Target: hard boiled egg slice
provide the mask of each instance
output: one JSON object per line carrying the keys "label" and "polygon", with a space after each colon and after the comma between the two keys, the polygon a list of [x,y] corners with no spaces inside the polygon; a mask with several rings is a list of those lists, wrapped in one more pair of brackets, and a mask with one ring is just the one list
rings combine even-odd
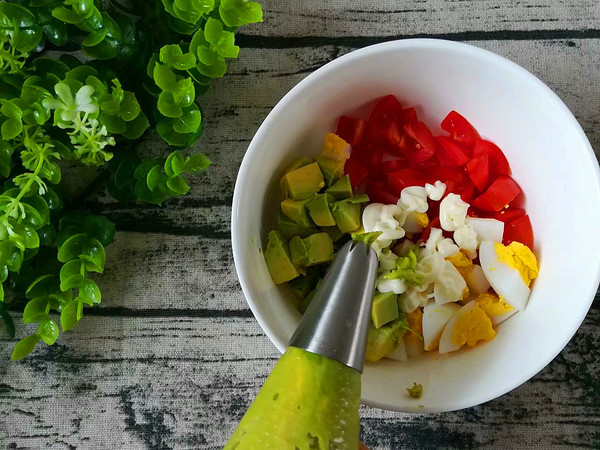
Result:
{"label": "hard boiled egg slice", "polygon": [[458,350],[465,344],[471,347],[475,345],[482,340],[491,340],[495,335],[491,320],[479,306],[475,300],[472,301],[463,306],[451,317],[443,331],[440,338],[439,349],[439,353],[442,354]]}
{"label": "hard boiled egg slice", "polygon": [[504,230],[504,222],[495,219],[483,218],[471,218],[467,217],[465,220],[465,224],[471,227],[475,232],[477,236],[477,240],[479,243],[483,241],[489,241],[502,242]]}
{"label": "hard boiled egg slice", "polygon": [[504,300],[493,294],[487,293],[481,293],[476,299],[477,302],[491,320],[493,325],[496,326],[517,312],[518,310],[504,301]]}
{"label": "hard boiled egg slice", "polygon": [[518,310],[524,309],[530,294],[530,289],[524,281],[519,271],[500,260],[496,250],[496,245],[502,246],[502,244],[491,241],[483,241],[480,246],[479,255],[481,266],[487,279],[494,290],[499,296],[503,297],[506,302]]}
{"label": "hard boiled egg slice", "polygon": [[444,328],[454,314],[461,309],[461,306],[455,303],[450,303],[439,305],[432,301],[425,306],[423,312],[423,317],[422,321],[423,327],[423,331],[424,347],[427,352],[436,348],[439,342],[440,337]]}

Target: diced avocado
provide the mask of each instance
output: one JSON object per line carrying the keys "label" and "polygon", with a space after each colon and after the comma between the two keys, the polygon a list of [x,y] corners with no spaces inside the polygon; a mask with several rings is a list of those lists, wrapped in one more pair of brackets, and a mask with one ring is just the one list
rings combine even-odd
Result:
{"label": "diced avocado", "polygon": [[333,257],[333,242],[327,233],[321,232],[309,236],[303,240],[308,250],[308,261],[306,265],[309,266],[331,261]]}
{"label": "diced avocado", "polygon": [[385,293],[378,293],[373,297],[372,312],[372,321],[375,328],[379,328],[387,323],[391,322],[399,317],[399,312],[396,293],[391,292]]}
{"label": "diced avocado", "polygon": [[298,309],[300,313],[304,314],[308,307],[312,301],[322,282],[322,280],[318,280],[317,284],[313,290],[301,301],[297,308]]}
{"label": "diced avocado", "polygon": [[[283,174],[284,175],[292,171],[305,166],[314,162],[314,159],[303,156],[295,160],[284,169]],[[285,177],[283,175],[280,181],[280,185],[283,193],[287,198],[288,194],[285,182]]]}
{"label": "diced avocado", "polygon": [[334,243],[338,241],[345,236],[347,236],[345,234],[341,232],[337,226],[334,226],[330,227],[323,227],[321,231],[326,232]]}
{"label": "diced avocado", "polygon": [[366,351],[366,361],[375,362],[392,352],[399,346],[404,335],[408,327],[404,313],[399,318],[389,323],[378,328],[370,324],[368,335]]}
{"label": "diced avocado", "polygon": [[323,175],[317,163],[315,162],[291,171],[284,175],[282,181],[282,185],[286,194],[297,200],[301,200],[310,198],[321,190],[325,185]]}
{"label": "diced avocado", "polygon": [[296,200],[288,198],[281,202],[281,209],[282,213],[294,222],[302,227],[307,228],[313,226],[307,207],[307,205],[312,199]]}
{"label": "diced avocado", "polygon": [[293,295],[299,300],[305,299],[311,291],[315,289],[317,285],[320,281],[324,273],[320,269],[321,265],[308,268],[306,275],[301,276],[289,281],[288,286]]}
{"label": "diced avocado", "polygon": [[268,269],[275,284],[280,284],[291,280],[295,278],[300,274],[298,270],[291,261],[287,243],[279,231],[272,231],[269,233],[267,246],[264,255]]}
{"label": "diced avocado", "polygon": [[345,201],[341,201],[333,205],[332,210],[332,214],[338,227],[342,233],[346,233],[351,232],[359,228],[361,224],[361,220],[360,216],[361,212],[360,204],[353,203]]}
{"label": "diced avocado", "polygon": [[331,226],[335,226],[336,224],[331,212],[330,206],[334,199],[332,195],[328,194],[316,194],[315,196],[307,205],[310,216],[316,225],[326,227]]}
{"label": "diced avocado", "polygon": [[316,158],[318,164],[323,174],[327,186],[331,186],[340,178],[344,175],[345,160],[340,160],[334,159],[321,155]]}
{"label": "diced avocado", "polygon": [[304,267],[308,264],[308,248],[303,239],[299,236],[295,236],[290,240],[289,245],[289,250],[292,261],[294,265]]}
{"label": "diced avocado", "polygon": [[316,229],[311,227],[306,227],[299,225],[283,214],[279,214],[278,221],[279,227],[283,235],[288,239],[294,236],[298,235],[303,238],[308,236],[316,231]]}
{"label": "diced avocado", "polygon": [[353,193],[349,175],[345,175],[337,181],[331,187],[326,190],[326,192],[332,195],[336,200],[340,200],[352,197]]}

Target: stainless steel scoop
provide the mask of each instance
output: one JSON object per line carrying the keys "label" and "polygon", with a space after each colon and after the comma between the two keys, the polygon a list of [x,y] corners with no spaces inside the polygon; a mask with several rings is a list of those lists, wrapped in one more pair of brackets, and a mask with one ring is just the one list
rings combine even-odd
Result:
{"label": "stainless steel scoop", "polygon": [[297,347],[338,361],[361,372],[363,369],[367,335],[378,265],[378,259],[374,250],[363,243],[351,241],[344,245],[337,254],[314,298],[305,313],[298,327],[289,342],[289,346]]}

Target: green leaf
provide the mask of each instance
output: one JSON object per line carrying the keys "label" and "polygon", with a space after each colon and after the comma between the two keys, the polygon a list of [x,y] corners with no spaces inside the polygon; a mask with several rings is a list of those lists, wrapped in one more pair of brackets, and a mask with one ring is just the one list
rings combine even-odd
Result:
{"label": "green leaf", "polygon": [[52,10],[52,16],[61,21],[68,24],[78,24],[82,22],[82,18],[73,11],[63,6],[60,6]]}
{"label": "green leaf", "polygon": [[193,133],[197,131],[201,127],[202,117],[201,113],[198,107],[194,104],[190,105],[190,106],[183,109],[183,113],[180,117],[176,118],[173,122],[173,130],[178,133],[182,134]]}
{"label": "green leaf", "polygon": [[63,309],[61,313],[60,320],[63,333],[73,328],[79,321],[82,317],[83,305],[78,299],[74,299],[66,305]]}
{"label": "green leaf", "polygon": [[104,40],[107,35],[107,29],[102,28],[104,29],[94,30],[80,43],[84,46],[88,46],[92,47],[98,45]]}
{"label": "green leaf", "polygon": [[0,99],[2,106],[0,109],[0,113],[8,118],[2,124],[0,132],[3,140],[10,140],[15,138],[23,131],[22,117],[23,113],[21,109],[12,101]]}
{"label": "green leaf", "polygon": [[150,191],[154,191],[158,188],[160,184],[166,180],[166,176],[161,172],[160,164],[157,164],[149,171],[146,177],[146,183]]}
{"label": "green leaf", "polygon": [[92,239],[88,245],[83,248],[82,252],[79,257],[83,261],[85,262],[85,266],[88,271],[99,272],[99,273],[103,272],[106,258],[105,250],[101,243],[97,239]]}
{"label": "green leaf", "polygon": [[78,260],[72,260],[63,265],[60,271],[60,290],[65,291],[72,288],[79,288],[83,282],[85,278],[85,262],[81,261],[77,259]]}
{"label": "green leaf", "polygon": [[184,172],[192,173],[202,171],[208,168],[211,163],[211,161],[202,153],[199,152],[186,159],[183,169]]}
{"label": "green leaf", "polygon": [[23,359],[31,353],[40,339],[36,334],[25,337],[19,341],[15,347],[11,356],[11,360],[15,361]]}
{"label": "green leaf", "polygon": [[96,215],[87,215],[83,220],[83,227],[87,235],[97,241],[103,246],[107,246],[114,241],[115,233],[116,232],[115,225],[107,217]]}
{"label": "green leaf", "polygon": [[11,340],[15,337],[15,327],[14,322],[8,311],[5,310],[3,302],[0,302],[0,317],[3,321],[5,325],[6,331]]}
{"label": "green leaf", "polygon": [[26,305],[24,310],[22,319],[24,323],[34,323],[39,322],[48,316],[49,310],[49,303],[50,299],[47,297],[40,297],[30,300]]}
{"label": "green leaf", "polygon": [[153,78],[155,82],[158,87],[165,91],[169,91],[173,90],[177,88],[177,79],[175,73],[165,65],[159,64],[158,63],[154,66],[153,73]]}
{"label": "green leaf", "polygon": [[101,302],[101,292],[96,283],[92,280],[88,279],[84,279],[82,283],[79,287],[79,297],[80,297],[94,304],[97,304]]}
{"label": "green leaf", "polygon": [[184,177],[180,175],[173,178],[169,178],[167,181],[167,185],[169,189],[178,195],[182,195],[187,193],[190,188]]}
{"label": "green leaf", "polygon": [[225,24],[229,27],[238,27],[247,24],[261,22],[263,21],[262,8],[258,2],[245,0],[221,0],[219,7],[219,14]]}
{"label": "green leaf", "polygon": [[140,106],[135,96],[132,92],[126,91],[123,96],[123,99],[120,105],[121,110],[120,112],[121,118],[127,122],[134,120],[141,112]]}
{"label": "green leaf", "polygon": [[164,164],[164,170],[168,177],[172,177],[178,175],[183,172],[183,166],[185,161],[184,157],[180,152],[176,150],[171,153],[167,158]]}
{"label": "green leaf", "polygon": [[65,241],[60,247],[58,251],[58,261],[65,263],[74,259],[77,259],[83,251],[84,247],[90,243],[91,238],[84,233],[80,233],[72,236]]}
{"label": "green leaf", "polygon": [[45,318],[39,323],[37,334],[45,343],[49,345],[53,345],[56,341],[58,337],[59,333],[58,325],[53,319],[49,318]]}
{"label": "green leaf", "polygon": [[160,113],[165,116],[171,118],[176,118],[182,116],[183,112],[181,104],[177,102],[174,97],[172,92],[168,91],[164,91],[160,93],[157,103],[157,107]]}
{"label": "green leaf", "polygon": [[195,55],[190,52],[184,54],[180,46],[176,44],[164,45],[160,50],[159,58],[162,63],[167,64],[178,70],[186,70],[195,67],[196,63]]}
{"label": "green leaf", "polygon": [[44,198],[38,195],[34,195],[23,199],[22,202],[26,216],[24,221],[29,224],[33,229],[37,230],[50,222],[50,212],[49,207]]}
{"label": "green leaf", "polygon": [[5,178],[9,176],[11,171],[12,165],[11,157],[15,148],[10,143],[5,140],[0,140],[0,175]]}
{"label": "green leaf", "polygon": [[136,118],[129,122],[127,122],[127,126],[126,130],[122,133],[123,137],[134,140],[140,138],[149,127],[149,122],[145,114],[142,111]]}
{"label": "green leaf", "polygon": [[59,281],[54,275],[50,274],[46,274],[38,277],[29,285],[25,293],[26,298],[33,299],[38,297],[42,297],[60,291],[59,286]]}
{"label": "green leaf", "polygon": [[28,53],[37,47],[42,37],[42,29],[36,22],[35,16],[26,8],[17,4],[2,2],[0,5],[0,27],[11,31],[12,36],[10,42],[12,47],[22,53]]}
{"label": "green leaf", "polygon": [[108,133],[113,134],[121,134],[126,131],[127,125],[124,120],[117,116],[111,115],[101,112],[98,119],[102,124],[106,126]]}

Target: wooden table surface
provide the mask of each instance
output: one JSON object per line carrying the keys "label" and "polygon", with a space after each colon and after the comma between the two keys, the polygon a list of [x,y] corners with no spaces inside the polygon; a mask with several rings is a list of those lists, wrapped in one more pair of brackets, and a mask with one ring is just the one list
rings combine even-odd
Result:
{"label": "wooden table surface", "polygon": [[[522,65],[550,86],[575,114],[595,148],[600,149],[600,3],[596,0],[324,0],[318,1],[262,0],[266,23],[244,28],[236,39],[243,48],[239,60],[232,63],[228,74],[202,98],[206,131],[199,144],[215,163],[207,173],[194,177],[190,194],[161,208],[145,205],[122,207],[101,195],[89,206],[108,215],[120,229],[114,244],[108,248],[105,274],[99,280],[103,293],[102,305],[88,312],[80,325],[62,336],[55,346],[38,349],[33,356],[20,363],[7,362],[14,343],[0,337],[0,446],[8,448],[130,449],[211,448],[222,447],[279,356],[249,311],[235,274],[230,241],[230,213],[234,184],[240,162],[255,131],[276,102],[306,75],[333,59],[356,48],[392,39],[424,36],[463,41],[495,52]],[[509,394],[483,405],[458,412],[435,415],[410,415],[362,407],[362,439],[371,449],[460,447],[465,448],[600,448],[600,299],[598,295],[584,323],[565,350],[537,376]],[[24,336],[24,325],[18,325],[17,332]]]}

